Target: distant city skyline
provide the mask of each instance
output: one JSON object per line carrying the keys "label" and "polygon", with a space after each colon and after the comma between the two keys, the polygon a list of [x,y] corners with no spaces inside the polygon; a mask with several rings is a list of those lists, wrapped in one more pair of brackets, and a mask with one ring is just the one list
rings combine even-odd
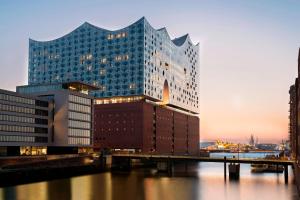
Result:
{"label": "distant city skyline", "polygon": [[210,1],[185,1],[183,5],[180,1],[152,1],[142,2],[135,0],[112,2],[107,0],[103,1],[61,1],[55,0],[50,2],[24,1],[17,1],[13,2],[5,0],[1,2],[0,13],[0,45],[0,75],[1,83],[0,88],[14,90],[17,85],[27,84],[28,52],[29,37],[36,40],[50,40],[65,35],[86,21],[103,28],[114,29],[122,28],[124,24],[130,24],[144,15],[155,28],[166,27],[172,38],[179,37],[188,31],[194,43],[200,42],[200,140],[222,139],[248,141],[251,133],[261,141],[278,141],[288,138],[288,116],[289,88],[297,74],[297,57],[300,44],[300,28],[295,21],[300,18],[300,2],[292,0],[286,1],[237,1],[237,0],[222,2],[214,0]]}

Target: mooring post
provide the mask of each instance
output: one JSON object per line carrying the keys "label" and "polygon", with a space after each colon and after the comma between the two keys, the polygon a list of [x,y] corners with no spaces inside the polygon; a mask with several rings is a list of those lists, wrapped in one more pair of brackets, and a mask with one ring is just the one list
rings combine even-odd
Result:
{"label": "mooring post", "polygon": [[284,165],[284,176],[285,184],[288,184],[288,165]]}
{"label": "mooring post", "polygon": [[227,167],[226,162],[226,156],[224,156],[224,179],[226,182],[226,169],[227,171],[226,165]]}
{"label": "mooring post", "polygon": [[170,158],[168,158],[168,162],[167,167],[168,175],[171,176],[172,176],[173,172],[173,161],[170,160]]}

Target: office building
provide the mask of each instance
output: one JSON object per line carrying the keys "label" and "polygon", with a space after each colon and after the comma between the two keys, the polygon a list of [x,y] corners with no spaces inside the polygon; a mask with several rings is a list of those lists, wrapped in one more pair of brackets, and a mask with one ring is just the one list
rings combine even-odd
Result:
{"label": "office building", "polygon": [[48,143],[48,153],[76,153],[82,151],[88,151],[92,148],[93,142],[93,98],[90,96],[85,94],[89,89],[94,87],[78,82],[71,82],[69,83],[58,84],[30,85],[17,87],[17,92],[25,94],[30,94],[42,98],[51,100],[54,104],[53,132],[54,132],[52,140]]}
{"label": "office building", "polygon": [[53,112],[52,114],[53,103],[51,100],[47,100],[26,95],[22,95],[15,92],[0,90],[0,155],[39,155],[47,153],[47,145],[52,140],[53,134],[52,136],[53,131],[52,126],[53,122],[52,119]]}

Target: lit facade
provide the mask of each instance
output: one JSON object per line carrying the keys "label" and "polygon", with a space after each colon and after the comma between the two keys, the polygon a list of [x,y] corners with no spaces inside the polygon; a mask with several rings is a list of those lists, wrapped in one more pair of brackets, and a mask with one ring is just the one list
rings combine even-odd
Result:
{"label": "lit facade", "polygon": [[141,18],[140,20],[120,30],[112,31],[96,27],[88,23],[85,23],[68,34],[60,38],[50,41],[45,42],[32,40],[29,41],[29,66],[28,75],[29,85],[48,84],[53,84],[74,81],[81,81],[99,87],[99,90],[90,93],[96,98],[134,97],[136,96],[146,98],[158,103],[166,104],[194,113],[199,113],[199,45],[193,45],[188,35],[171,40],[165,28],[159,29],[155,29],[149,24],[145,18]]}

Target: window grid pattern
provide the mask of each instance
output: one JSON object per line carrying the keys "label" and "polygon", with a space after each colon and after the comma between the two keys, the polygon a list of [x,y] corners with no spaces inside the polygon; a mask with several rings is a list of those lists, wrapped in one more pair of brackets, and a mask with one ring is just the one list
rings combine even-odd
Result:
{"label": "window grid pattern", "polygon": [[35,141],[35,137],[33,136],[18,136],[8,135],[10,136],[6,135],[0,135],[0,142],[29,142],[34,143]]}
{"label": "window grid pattern", "polygon": [[46,143],[48,142],[48,138],[46,137],[40,137],[28,136],[12,135],[0,135],[0,142],[19,142],[36,143]]}
{"label": "window grid pattern", "polygon": [[69,120],[69,127],[78,128],[87,129],[91,129],[91,125],[90,122],[83,122],[79,121]]}
{"label": "window grid pattern", "polygon": [[89,130],[79,129],[69,128],[68,136],[69,134],[69,136],[80,137],[86,137],[90,138],[91,136],[91,131]]}
{"label": "window grid pattern", "polygon": [[86,121],[90,122],[91,120],[91,115],[89,114],[85,114],[71,111],[69,113],[69,119],[79,120],[82,121]]}
{"label": "window grid pattern", "polygon": [[200,79],[199,74],[199,45],[193,45],[188,35],[187,35],[171,40],[168,33],[165,28],[157,30],[152,27],[149,23],[145,23],[145,33],[144,40],[145,38],[144,61],[145,66],[144,75],[145,78],[144,93],[146,95],[163,101],[164,95],[163,96],[165,82],[167,82],[169,91],[168,104],[174,105],[195,112],[199,113],[199,83]]}
{"label": "window grid pattern", "polygon": [[0,104],[0,110],[5,111],[15,112],[22,113],[31,114],[35,114],[35,109],[31,108],[28,108],[19,106],[9,105],[4,104]]}
{"label": "window grid pattern", "polygon": [[163,101],[164,82],[167,81],[169,92],[169,104],[188,110],[199,113],[199,45],[193,45],[188,35],[171,40],[166,29],[154,29],[144,17],[128,27],[115,31],[110,31],[96,27],[86,23],[65,36],[55,40],[46,42],[41,42],[30,40],[29,49],[29,71],[28,75],[29,85],[39,84],[60,83],[72,81],[80,81],[97,86],[101,89],[90,93],[96,97],[137,96],[147,96],[159,101]]}
{"label": "window grid pattern", "polygon": [[86,113],[91,113],[91,106],[86,106],[82,105],[69,102],[69,109],[75,111]]}
{"label": "window grid pattern", "polygon": [[31,133],[46,134],[48,133],[48,129],[46,128],[35,127],[23,126],[10,125],[0,124],[0,131],[13,132]]}
{"label": "window grid pattern", "polygon": [[[101,89],[91,93],[96,97],[129,96],[143,94],[143,49],[144,21],[143,19],[136,22],[130,26],[117,31],[110,31],[98,28],[92,25],[85,23],[71,33],[56,40],[45,42],[30,40],[29,45],[29,71],[28,75],[29,85],[60,83],[74,81],[80,81],[97,86]],[[135,85],[134,88],[129,86]]]}
{"label": "window grid pattern", "polygon": [[69,95],[69,101],[77,103],[86,105],[91,106],[91,99],[78,96],[74,95]]}
{"label": "window grid pattern", "polygon": [[2,100],[7,101],[20,103],[25,104],[34,105],[35,103],[35,101],[36,100],[27,98],[14,96],[12,95],[4,94],[0,94],[0,100]]}
{"label": "window grid pattern", "polygon": [[30,117],[20,116],[8,115],[4,115],[0,114],[0,121],[7,121],[14,122],[29,123],[35,123],[35,119]]}
{"label": "window grid pattern", "polygon": [[90,138],[82,138],[72,137],[68,137],[68,144],[73,145],[90,145],[91,143],[91,142]]}
{"label": "window grid pattern", "polygon": [[69,95],[69,119],[68,124],[69,122],[68,137],[68,144],[71,145],[91,145],[92,141],[91,136],[91,118],[92,120],[91,114],[92,100],[90,99],[74,95]]}

